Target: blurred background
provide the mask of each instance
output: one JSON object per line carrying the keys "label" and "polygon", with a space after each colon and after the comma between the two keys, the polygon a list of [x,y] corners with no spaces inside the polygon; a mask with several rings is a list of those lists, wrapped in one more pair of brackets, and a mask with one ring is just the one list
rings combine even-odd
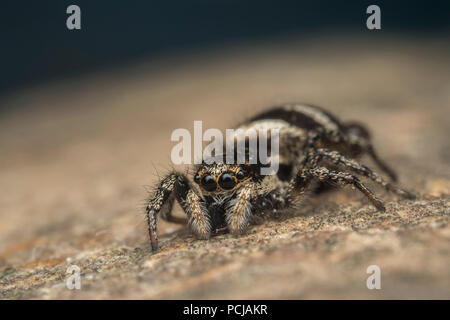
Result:
{"label": "blurred background", "polygon": [[[211,1],[3,1],[0,8],[0,263],[0,298],[378,298],[449,297],[449,234],[450,144],[448,137],[450,126],[450,3],[446,1]],[[393,195],[382,194],[401,217],[371,222],[348,218],[371,207],[350,190],[333,193],[305,206],[300,217],[257,227],[247,236],[237,239],[224,235],[205,243],[196,241],[180,227],[161,222],[162,252],[150,256],[143,209],[148,193],[145,186],[154,185],[170,168],[171,133],[175,128],[193,129],[193,120],[204,120],[203,128],[228,128],[265,107],[291,101],[319,104],[343,119],[367,123],[382,156],[398,170],[402,184],[421,191],[425,198],[395,208]],[[366,265],[373,263],[384,264],[389,282],[382,293],[369,292],[364,286]],[[62,285],[67,265],[74,263],[82,267],[85,289],[74,293]],[[81,30],[66,29],[67,7],[73,3],[81,7]],[[373,3],[381,8],[381,30],[368,30],[366,8]],[[318,224],[317,219],[333,214],[341,217]],[[418,238],[415,228],[422,228]]]}
{"label": "blurred background", "polygon": [[[270,39],[274,41],[285,37],[310,38],[325,34],[349,33],[377,40],[394,33],[401,33],[414,37],[430,34],[446,34],[449,27],[449,12],[450,4],[446,1],[366,1],[270,1],[266,0],[254,1],[221,0],[212,2],[204,0],[182,1],[132,1],[125,3],[121,1],[104,2],[100,1],[44,1],[25,3],[21,1],[3,1],[1,13],[2,65],[1,93],[6,93],[10,90],[66,77],[95,72],[107,68],[128,65],[138,61],[154,59],[171,54],[180,55],[194,49],[200,50],[238,43],[248,43]],[[366,25],[366,8],[372,4],[382,5],[382,31],[368,32]],[[66,8],[72,4],[78,5],[82,12],[82,30],[72,31],[65,28]]]}

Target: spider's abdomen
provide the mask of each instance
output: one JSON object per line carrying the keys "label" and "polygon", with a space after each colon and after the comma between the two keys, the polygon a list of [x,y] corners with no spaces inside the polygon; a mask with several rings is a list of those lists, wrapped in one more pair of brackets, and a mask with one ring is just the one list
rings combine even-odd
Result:
{"label": "spider's abdomen", "polygon": [[293,165],[302,157],[302,153],[308,134],[312,131],[322,128],[331,131],[341,130],[342,126],[336,118],[321,108],[313,106],[301,104],[286,104],[286,105],[275,107],[256,115],[238,127],[245,130],[252,129],[257,131],[264,130],[279,129],[279,160],[281,171],[279,171],[279,178],[284,181],[289,180],[293,171],[296,169]]}
{"label": "spider's abdomen", "polygon": [[321,127],[329,131],[342,130],[342,126],[338,119],[325,110],[320,107],[302,104],[288,104],[275,107],[261,113],[251,118],[247,123],[263,120],[281,120],[294,127],[308,131],[320,128]]}

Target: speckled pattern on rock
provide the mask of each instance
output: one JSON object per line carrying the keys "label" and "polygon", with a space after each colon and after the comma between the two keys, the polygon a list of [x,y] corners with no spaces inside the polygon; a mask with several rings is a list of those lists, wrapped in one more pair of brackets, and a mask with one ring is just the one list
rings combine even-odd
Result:
{"label": "speckled pattern on rock", "polygon": [[[182,59],[174,57],[17,92],[1,98],[2,112],[0,119],[0,258],[0,299],[190,298],[195,299],[285,298],[289,299],[308,298],[450,298],[450,139],[450,77],[449,44],[430,39],[412,42],[395,38],[371,42],[367,39],[325,38],[307,42],[292,39],[273,47],[267,44],[193,54]],[[203,120],[204,129],[214,127],[225,129],[262,108],[285,101],[306,102],[324,106],[342,119],[365,122],[373,133],[375,145],[383,157],[398,171],[402,185],[420,194],[417,200],[400,200],[372,185],[380,197],[386,201],[387,212],[377,212],[362,196],[348,188],[309,199],[297,212],[291,212],[252,228],[246,236],[219,235],[208,241],[195,240],[186,229],[164,222],[160,224],[161,251],[151,254],[142,207],[148,194],[143,186],[157,183],[157,176],[170,168],[171,132],[177,128],[193,129],[193,120]],[[81,267],[81,290],[66,289],[67,268],[71,263]],[[366,268],[377,264],[381,269],[381,290],[368,290]]]}

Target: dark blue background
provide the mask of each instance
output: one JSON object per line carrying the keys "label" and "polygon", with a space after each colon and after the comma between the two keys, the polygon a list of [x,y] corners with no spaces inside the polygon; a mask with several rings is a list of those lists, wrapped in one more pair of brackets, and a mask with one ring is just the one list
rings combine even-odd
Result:
{"label": "dark blue background", "polygon": [[[249,41],[286,35],[311,36],[321,33],[351,32],[357,35],[368,32],[365,26],[367,5],[379,4],[382,14],[382,30],[369,36],[382,37],[392,33],[407,33],[409,37],[427,33],[447,37],[450,25],[450,1],[315,1],[307,2],[298,0],[286,1],[207,0],[145,1],[54,0],[50,1],[2,1],[0,10],[1,62],[0,96],[7,91],[46,81],[116,65],[122,65],[140,58],[150,58],[167,53],[179,53],[186,49],[228,43],[234,41]],[[69,31],[66,27],[66,7],[71,4],[80,5],[82,14],[82,31]]]}

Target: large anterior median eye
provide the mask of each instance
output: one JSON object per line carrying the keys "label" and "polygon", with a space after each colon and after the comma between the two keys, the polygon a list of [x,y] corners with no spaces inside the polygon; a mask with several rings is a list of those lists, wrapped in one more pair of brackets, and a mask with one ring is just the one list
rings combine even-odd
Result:
{"label": "large anterior median eye", "polygon": [[219,179],[219,184],[221,188],[226,189],[232,189],[235,185],[236,184],[234,179],[232,175],[228,173],[225,173],[221,175]]}
{"label": "large anterior median eye", "polygon": [[207,175],[203,177],[201,181],[203,188],[208,191],[214,191],[216,188],[217,187],[215,179],[210,175]]}

